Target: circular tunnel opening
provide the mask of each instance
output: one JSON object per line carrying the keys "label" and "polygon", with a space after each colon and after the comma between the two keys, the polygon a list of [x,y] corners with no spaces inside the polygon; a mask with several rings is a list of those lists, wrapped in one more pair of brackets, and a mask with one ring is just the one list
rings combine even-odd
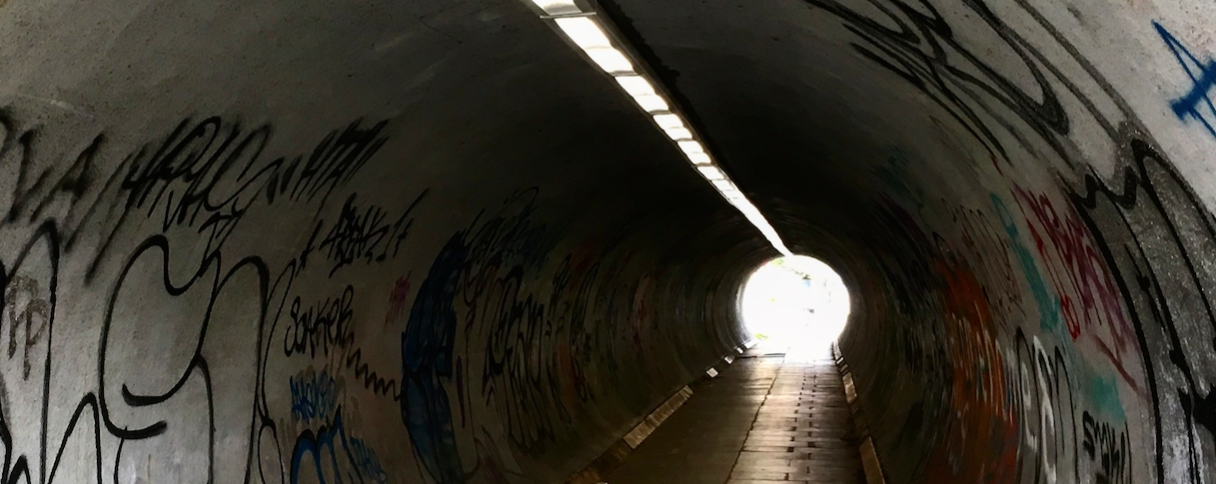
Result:
{"label": "circular tunnel opening", "polygon": [[850,307],[848,291],[840,275],[827,264],[813,257],[795,255],[775,258],[759,266],[746,280],[740,300],[740,312],[747,331],[764,350],[773,351],[821,350],[835,342],[847,323]]}

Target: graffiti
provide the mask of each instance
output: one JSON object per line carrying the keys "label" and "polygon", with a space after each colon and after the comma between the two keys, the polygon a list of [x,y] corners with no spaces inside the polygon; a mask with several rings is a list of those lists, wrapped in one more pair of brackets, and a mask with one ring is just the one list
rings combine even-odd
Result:
{"label": "graffiti", "polygon": [[[251,439],[250,448],[218,445],[217,435],[261,435],[276,432],[266,400],[263,370],[273,323],[267,328],[267,310],[282,302],[281,285],[271,283],[266,263],[255,257],[241,259],[231,266],[224,265],[221,253],[212,253],[193,273],[184,277],[171,275],[170,267],[175,255],[166,236],[150,236],[133,252],[122,269],[107,304],[99,351],[98,414],[106,432],[125,442],[136,442],[160,437],[197,440],[208,456],[206,475],[213,480],[231,480],[261,467],[258,458],[263,440]],[[147,304],[167,308],[200,307],[208,309],[200,315],[186,311],[174,311],[175,318],[159,321],[167,328],[175,328],[194,337],[193,352],[160,362],[166,368],[154,368],[130,360],[123,353],[133,351],[159,352],[174,342],[142,337],[141,313]],[[178,411],[200,416],[196,423],[212,431],[201,433],[186,426],[170,426],[171,416]],[[222,421],[217,416],[248,414],[248,418]],[[192,398],[193,389],[205,389],[202,402]],[[243,296],[251,293],[261,295],[252,301]],[[156,462],[172,461],[168,456],[158,456]],[[111,354],[110,348],[124,348],[122,353]],[[175,450],[166,448],[159,452],[170,453]],[[159,285],[162,291],[148,290]],[[257,362],[252,368],[245,362]]]}
{"label": "graffiti", "polygon": [[925,207],[925,195],[916,185],[911,183],[910,168],[912,161],[907,153],[897,147],[891,147],[886,163],[875,168],[872,174],[880,181],[899,199],[913,204],[918,211]]}
{"label": "graffiti", "polygon": [[[1056,288],[1063,317],[1071,337],[1075,340],[1083,334],[1095,341],[1099,349],[1133,389],[1138,391],[1141,385],[1131,373],[1137,370],[1136,360],[1139,350],[1133,338],[1133,331],[1124,313],[1123,306],[1113,281],[1086,228],[1071,207],[1061,213],[1057,211],[1046,196],[1033,194],[1020,188],[1014,188],[1024,213],[1029,214],[1026,221],[1040,256],[1047,261],[1048,273]],[[1044,238],[1051,242],[1050,249]],[[1031,223],[1030,214],[1035,222]]]}
{"label": "graffiti", "polygon": [[386,313],[384,326],[387,327],[395,323],[407,307],[407,298],[412,287],[410,281],[411,273],[397,279],[390,295],[389,303],[389,307]]}
{"label": "graffiti", "polygon": [[553,281],[552,296],[548,307],[556,328],[565,328],[571,339],[570,345],[557,345],[559,365],[563,368],[565,396],[568,408],[575,408],[577,403],[588,403],[593,397],[586,370],[594,354],[595,343],[589,321],[592,317],[589,313],[592,302],[592,293],[601,265],[595,258],[596,254],[584,254],[576,259],[575,254],[569,254],[558,264]]}
{"label": "graffiti", "polygon": [[[899,320],[908,321],[893,328],[904,354],[904,364],[923,380],[927,389],[924,399],[911,407],[896,438],[900,445],[922,445],[927,441],[936,443],[912,473],[927,482],[1009,482],[1016,472],[1018,421],[1016,412],[1008,390],[1017,373],[1006,364],[1014,359],[997,344],[1001,323],[994,306],[1011,312],[1015,309],[987,288],[986,280],[1008,285],[1011,277],[997,260],[982,261],[977,272],[974,251],[1004,249],[1003,240],[987,234],[992,231],[982,212],[964,207],[952,212],[958,238],[970,241],[952,244],[941,233],[924,234],[916,217],[888,199],[877,213],[883,219],[891,235],[881,240],[894,252],[915,253],[917,257],[893,257],[879,259],[889,280],[886,289],[892,292]],[[966,249],[956,252],[950,246]]]}
{"label": "graffiti", "polygon": [[352,324],[354,314],[353,305],[354,291],[353,286],[347,285],[340,297],[327,298],[304,309],[300,296],[294,299],[288,311],[288,316],[291,322],[284,331],[284,355],[289,357],[298,354],[314,358],[318,356],[335,356],[344,362],[344,367],[353,371],[356,378],[362,380],[364,387],[380,395],[398,398],[396,381],[382,377],[363,360],[363,350],[353,345],[356,338]]}
{"label": "graffiti", "polygon": [[333,276],[338,270],[359,260],[369,263],[384,261],[388,257],[395,256],[400,252],[400,245],[406,240],[413,222],[411,215],[414,209],[425,196],[427,191],[423,191],[393,223],[386,223],[387,213],[380,206],[369,206],[362,210],[355,205],[356,195],[352,193],[343,206],[338,219],[322,239],[318,243],[316,239],[324,224],[324,220],[318,223],[300,258],[304,263],[312,250],[323,250],[326,258],[334,264],[328,275]]}
{"label": "graffiti", "polygon": [[[544,303],[524,290],[523,268],[517,266],[493,282],[486,294],[488,301],[501,302],[497,312],[487,311],[479,316],[484,323],[493,323],[489,338],[486,343],[487,357],[482,370],[482,393],[485,398],[496,400],[506,421],[507,433],[523,451],[534,451],[552,439],[555,425],[568,418],[560,397],[556,394],[558,373],[555,359],[548,358],[549,349],[555,347],[554,334]],[[534,355],[544,352],[546,359],[538,363],[533,361]]]}
{"label": "graffiti", "polygon": [[[551,417],[564,411],[550,395],[537,394],[536,389],[556,392],[556,385],[542,381],[553,369],[551,364],[538,365],[530,359],[541,349],[530,345],[551,344],[544,341],[553,332],[546,330],[545,305],[532,296],[523,294],[523,274],[547,254],[543,226],[533,226],[530,217],[537,191],[531,189],[511,198],[499,213],[482,221],[480,214],[471,227],[452,236],[435,259],[416,296],[402,340],[403,368],[401,410],[418,458],[432,478],[441,483],[463,478],[465,471],[456,447],[456,426],[453,420],[453,404],[444,385],[456,384],[458,396],[467,394],[462,362],[454,357],[457,328],[486,328],[485,363],[480,380],[483,398],[499,402],[497,407],[514,442],[525,450],[552,433]],[[462,416],[466,413],[464,399],[458,399]],[[464,316],[463,326],[459,325],[458,313]],[[540,369],[539,376],[529,373]]]}
{"label": "graffiti", "polygon": [[1049,332],[1054,332],[1059,326],[1061,321],[1059,299],[1044,281],[1034,258],[1026,247],[1022,243],[1017,223],[999,196],[991,194],[991,200],[1007,236],[1009,241],[1009,247],[1014,253],[1021,267],[1023,277],[1029,285],[1039,311],[1039,318],[1040,328]]}
{"label": "graffiti", "polygon": [[[1210,439],[1216,429],[1216,399],[1207,384],[1216,380],[1212,349],[1216,323],[1211,296],[1216,274],[1198,261],[1216,258],[1216,221],[1159,152],[1142,140],[1132,136],[1124,146],[1120,155],[1129,165],[1120,170],[1112,189],[1094,177],[1086,177],[1085,190],[1071,197],[1085,225],[1093,232],[1098,251],[1110,267],[1122,299],[1127,305],[1148,370],[1146,374],[1153,417],[1155,460],[1153,471],[1159,482],[1167,482],[1166,476],[1184,476],[1189,483],[1216,482],[1212,469],[1203,463],[1216,455]],[[1166,452],[1166,441],[1174,441],[1177,452]]]}
{"label": "graffiti", "polygon": [[[63,248],[70,253],[81,239],[83,227],[106,226],[87,276],[90,281],[121,229],[131,221],[134,213],[159,218],[163,232],[180,226],[205,239],[204,256],[221,248],[247,213],[260,200],[268,206],[284,200],[325,203],[332,192],[353,177],[388,139],[382,136],[386,121],[365,129],[358,120],[323,137],[308,156],[280,157],[267,161],[266,153],[273,130],[269,123],[247,130],[243,125],[213,117],[197,122],[182,120],[163,141],[151,141],[114,164],[103,158],[107,147],[107,136],[97,135],[71,162],[61,163],[57,160],[35,159],[42,134],[37,128],[21,128],[10,109],[0,109],[0,163],[16,168],[14,189],[9,209],[0,225],[14,225],[52,218],[52,208],[65,208],[56,219],[56,230],[64,236]],[[69,167],[59,173],[60,166]]]}
{"label": "graffiti", "polygon": [[[288,356],[345,350],[346,367],[372,391],[396,397],[395,382],[377,377],[362,360],[350,330],[353,290],[304,308],[302,296],[289,297],[293,283],[303,273],[304,260],[288,260],[276,276],[260,255],[226,256],[226,243],[256,205],[288,204],[302,215],[325,208],[327,199],[353,177],[384,143],[383,122],[367,128],[357,121],[329,133],[307,155],[271,157],[269,124],[251,128],[216,118],[180,121],[167,137],[148,142],[123,157],[106,135],[97,135],[64,163],[41,128],[20,125],[11,108],[0,110],[0,159],[14,183],[9,206],[0,226],[33,237],[8,264],[1,264],[0,340],[7,349],[0,372],[0,441],[6,454],[1,482],[118,482],[120,471],[135,482],[161,475],[194,476],[203,482],[286,482],[280,448],[281,424],[272,419],[265,381],[272,342],[282,330]],[[74,289],[99,283],[99,337],[86,353],[55,355],[56,341],[81,341],[77,334],[61,339],[56,330],[60,254],[73,254],[84,281],[72,281]],[[291,418],[306,423],[337,417],[335,378],[325,371],[289,377]],[[386,482],[373,448],[361,441],[357,460],[370,481]],[[100,263],[128,248],[126,227],[150,228],[153,235],[139,236],[113,273]],[[405,217],[376,249],[391,257],[407,235],[409,220]],[[71,383],[59,380],[64,363],[87,368],[92,360],[97,373]],[[199,457],[187,463],[173,456],[186,448]],[[176,250],[169,240],[186,239]]]}
{"label": "graffiti", "polygon": [[1122,429],[1107,423],[1096,420],[1087,410],[1083,415],[1083,440],[1082,447],[1091,464],[1097,467],[1093,470],[1094,482],[1098,484],[1131,484],[1131,463],[1130,444],[1125,424]]}
{"label": "graffiti", "polygon": [[462,234],[458,234],[445,245],[436,258],[421,285],[410,313],[409,322],[402,338],[403,373],[401,379],[401,414],[409,433],[410,440],[418,459],[432,479],[438,482],[458,482],[462,479],[463,471],[453,429],[451,403],[444,385],[453,378],[453,347],[457,325],[454,302],[463,264],[468,252],[463,243]]}
{"label": "graffiti", "polygon": [[348,284],[339,297],[329,298],[305,308],[300,297],[294,298],[288,313],[292,323],[284,332],[284,355],[306,354],[310,357],[317,356],[319,348],[322,355],[328,355],[333,351],[345,350],[351,346],[354,339],[352,327],[354,288]]}
{"label": "graffiti", "polygon": [[642,350],[643,340],[643,334],[651,324],[651,309],[649,305],[652,290],[653,280],[650,275],[644,275],[638,283],[631,302],[629,317],[630,326],[632,333],[631,341],[638,350]]}
{"label": "graffiti", "polygon": [[[424,254],[411,254],[428,191],[415,192],[382,206],[349,186],[387,140],[386,124],[358,121],[331,131],[312,125],[324,139],[283,146],[270,125],[246,124],[218,118],[185,119],[146,139],[84,131],[84,147],[73,144],[74,133],[59,134],[20,123],[5,117],[2,165],[16,201],[0,214],[3,237],[0,270],[0,346],[7,347],[0,370],[0,441],[6,453],[0,482],[108,482],[525,482],[564,471],[523,467],[580,442],[574,430],[595,423],[612,432],[626,416],[653,404],[648,399],[671,381],[640,382],[642,355],[608,346],[620,326],[638,346],[663,348],[658,301],[670,290],[659,269],[643,284],[621,278],[634,252],[590,236],[578,251],[555,253],[558,236],[536,216],[538,189],[521,190],[473,218],[424,230],[460,228],[423,275],[397,264]],[[610,396],[609,405],[620,403],[621,415],[605,419],[594,397],[627,388],[638,395]],[[10,259],[11,239],[37,230],[30,256]],[[389,283],[387,315],[364,297]],[[380,318],[401,333],[401,347],[379,336]],[[60,249],[65,255],[68,297],[57,294]],[[384,408],[399,406],[403,421],[383,421]],[[680,314],[695,317],[706,311],[682,300]],[[381,371],[402,357],[400,379]],[[69,324],[55,329],[57,303]],[[405,275],[388,282],[368,274]],[[600,265],[610,249],[621,257]]]}
{"label": "graffiti", "polygon": [[[64,429],[50,429],[48,420],[53,403],[51,399],[52,356],[55,310],[57,302],[60,249],[59,237],[51,224],[42,224],[14,258],[0,265],[0,282],[4,286],[5,308],[16,302],[7,300],[14,283],[25,286],[27,281],[36,281],[26,289],[45,295],[47,319],[44,324],[32,333],[33,325],[23,325],[13,318],[16,312],[9,309],[1,314],[9,321],[0,321],[0,330],[9,331],[8,339],[23,342],[19,363],[12,361],[17,352],[6,352],[6,363],[0,366],[0,398],[0,442],[4,450],[4,463],[0,473],[0,482],[53,482],[60,459],[84,412],[91,411],[96,424],[97,398],[92,394],[85,395],[76,406],[76,410]],[[99,477],[102,462],[99,454],[94,462]],[[54,452],[54,461],[48,466],[49,452]],[[58,445],[52,440],[61,435]]]}
{"label": "graffiti", "polygon": [[[151,439],[173,432],[177,436],[198,434],[190,429],[170,426],[171,409],[197,408],[212,431],[202,435],[209,455],[207,473],[214,480],[226,480],[251,473],[261,476],[262,482],[276,482],[277,469],[263,467],[266,462],[284,462],[277,456],[279,428],[273,421],[266,396],[265,373],[271,346],[281,321],[286,323],[284,334],[322,334],[299,340],[289,337],[284,340],[310,342],[308,346],[287,346],[299,354],[333,351],[350,346],[325,346],[323,337],[345,336],[331,341],[353,341],[353,335],[336,323],[348,310],[353,292],[349,289],[339,296],[302,310],[297,296],[289,307],[286,300],[301,267],[294,259],[274,278],[264,262],[256,257],[245,257],[229,267],[220,252],[212,252],[194,274],[180,281],[168,272],[173,255],[165,236],[151,236],[132,253],[118,278],[104,320],[99,359],[100,371],[96,410],[106,432],[126,443]],[[164,323],[172,328],[198,328],[194,353],[183,360],[166,362],[178,375],[167,380],[157,370],[144,367],[120,355],[109,355],[109,348],[165,344],[159,340],[141,340],[138,313],[155,299],[157,307],[202,307],[208,309],[201,318],[186,311],[175,312],[182,321]],[[332,414],[336,423],[297,444],[292,463],[311,452],[316,460],[322,451],[333,451],[336,438],[348,449],[341,424],[340,406],[326,412],[337,391],[330,391],[331,376],[323,372],[310,382],[306,374],[293,389],[293,417],[311,415],[318,420]],[[222,428],[224,435],[250,435],[249,448],[217,446],[216,436]],[[356,378],[367,376],[367,366],[358,364],[361,352],[356,351],[346,358],[346,369],[355,369]],[[191,388],[207,389],[203,404],[178,395]],[[395,382],[381,380],[370,386],[365,379],[364,384],[378,393],[395,388]],[[252,411],[250,418],[224,421],[222,427],[216,415],[238,415]],[[163,284],[163,294],[147,291],[154,284]],[[149,381],[163,381],[167,387],[147,386]],[[300,467],[295,464],[291,478],[294,483]],[[251,304],[247,294],[259,295]],[[244,346],[232,346],[233,341],[246,342]],[[213,320],[224,320],[227,324],[212,324]],[[329,317],[333,324],[319,322]],[[171,462],[166,456],[156,461]],[[322,469],[319,459],[314,467]],[[245,362],[257,362],[253,368]]]}
{"label": "graffiti", "polygon": [[[1047,77],[1055,72],[1034,61],[1043,57],[1034,51],[981,0],[969,0],[964,6],[983,23],[974,28],[988,30],[1000,40],[1001,60],[1018,63],[1018,68],[1029,72],[1033,93],[1022,89],[1021,84],[1005,78],[993,62],[985,61],[995,56],[978,54],[953,35],[956,30],[933,3],[922,1],[913,7],[899,0],[869,2],[883,15],[880,19],[871,18],[835,0],[805,0],[808,4],[821,8],[842,20],[845,27],[861,40],[850,44],[856,52],[910,84],[947,112],[949,117],[983,145],[994,160],[1009,164],[1009,151],[995,131],[985,121],[980,109],[1003,120],[1006,113],[1014,113],[1036,133],[1063,159],[1069,159],[1069,152],[1057,134],[1067,134],[1070,124],[1059,96]],[[1017,4],[1042,19],[1025,1]],[[1069,85],[1071,93],[1077,95],[1075,87]],[[989,96],[980,102],[980,93]],[[980,108],[968,100],[976,100]],[[1048,23],[1045,28],[1055,31]]]}
{"label": "graffiti", "polygon": [[[11,360],[21,351],[22,379],[29,379],[33,361],[31,353],[37,345],[48,337],[48,328],[51,315],[51,305],[38,280],[22,276],[16,276],[6,282],[3,303],[7,312],[3,315],[9,325],[6,329],[8,333],[7,358]],[[22,338],[18,340],[18,334],[23,334]]]}
{"label": "graffiti", "polygon": [[309,373],[290,377],[288,382],[291,394],[291,411],[293,420],[309,423],[314,419],[327,420],[331,413],[337,405],[337,383],[328,373],[323,370],[319,373],[313,373],[310,369]]}
{"label": "graffiti", "polygon": [[1019,279],[1015,274],[1011,263],[1006,255],[1009,251],[1005,239],[993,226],[987,214],[980,210],[959,206],[951,210],[951,218],[961,230],[961,242],[960,255],[977,274],[982,274],[988,282],[983,290],[994,314],[998,316],[998,322],[1004,324],[1007,318],[1022,318],[1022,309],[1021,290],[1017,286]]}
{"label": "graffiti", "polygon": [[[1049,196],[1027,193],[1015,196],[1038,239],[1034,240],[1061,302],[1060,309],[1071,335],[1082,335],[1092,328],[1102,328],[1097,341],[1109,351],[1107,357],[1125,383],[1138,385],[1152,419],[1144,425],[1152,444],[1127,451],[1145,456],[1153,482],[1216,483],[1212,462],[1216,457],[1216,398],[1209,388],[1216,379],[1216,319],[1212,315],[1215,274],[1207,262],[1216,258],[1216,224],[1202,201],[1165,156],[1131,106],[1040,10],[1021,0],[1005,7],[1042,32],[1036,45],[1048,45],[1056,59],[1037,50],[981,0],[964,1],[965,10],[1000,38],[1005,54],[978,56],[952,37],[963,26],[953,25],[929,2],[868,2],[880,12],[875,19],[830,0],[807,0],[841,19],[854,35],[858,52],[925,92],[971,134],[1003,158],[1008,159],[994,128],[999,124],[1032,153],[1036,142],[1044,141],[1061,160],[1073,166],[1104,161],[1069,150],[1067,136],[1086,123],[1098,127],[1107,137],[1087,136],[1086,143],[1108,143],[1112,148],[1114,176],[1100,176],[1081,168],[1080,184],[1061,177],[1072,207],[1052,207]],[[1188,91],[1169,103],[1179,120],[1199,122],[1214,137],[1216,114],[1210,93],[1216,81],[1216,64],[1209,56],[1200,57],[1160,23],[1153,23],[1149,32],[1155,32],[1189,80]],[[1029,96],[995,69],[999,62],[1018,62],[1035,94]],[[1130,465],[1120,474],[1114,460],[1088,478],[1133,481]],[[1078,109],[1068,110],[1060,101],[1060,95],[1073,95]],[[1037,137],[1018,131],[1014,123],[1025,123]],[[994,117],[987,123],[976,114],[982,108]],[[1070,66],[1075,79],[1065,78],[1062,66]],[[1051,320],[1051,314],[1040,314],[1041,321]],[[1037,296],[1054,296],[1048,291],[1039,291]],[[1095,446],[1094,459],[1102,455]]]}
{"label": "graffiti", "polygon": [[351,440],[351,452],[360,474],[371,481],[382,484],[388,481],[388,474],[382,467],[378,457],[374,449],[364,440],[355,438]]}
{"label": "graffiti", "polygon": [[342,410],[340,406],[335,411],[334,420],[316,431],[309,429],[302,432],[295,442],[290,465],[290,483],[295,484],[302,482],[332,483],[364,483],[369,482],[382,483],[387,482],[388,476],[380,466],[374,450],[367,446],[366,441],[348,436]]}
{"label": "graffiti", "polygon": [[1021,450],[1018,454],[1019,473],[1024,476],[1034,476],[1033,482],[1074,482],[1078,477],[1076,436],[1077,432],[1076,418],[1077,397],[1074,393],[1073,377],[1065,359],[1064,351],[1057,347],[1048,352],[1037,336],[1029,338],[1020,329],[1016,331],[1014,347],[1017,381],[1011,392],[1015,397],[1018,420],[1021,424]]}
{"label": "graffiti", "polygon": [[[2,482],[112,482],[143,461],[167,467],[183,448],[198,452],[181,470],[155,471],[184,482],[386,482],[403,454],[414,453],[421,476],[391,476],[401,481],[506,482],[515,458],[536,458],[563,446],[596,400],[637,380],[640,365],[677,361],[638,355],[652,348],[686,349],[657,329],[669,314],[696,318],[713,302],[679,297],[652,258],[630,264],[610,242],[558,253],[555,227],[536,222],[536,190],[525,191],[445,232],[425,274],[387,266],[398,279],[388,295],[383,329],[393,325],[390,357],[365,315],[367,288],[361,280],[334,281],[408,253],[426,192],[411,192],[390,209],[344,187],[387,141],[385,123],[355,121],[301,147],[273,148],[271,128],[215,118],[183,121],[130,151],[91,131],[82,146],[56,142],[4,111],[0,163],[13,187],[0,227],[34,237],[26,251],[0,265],[0,346],[7,348],[0,374],[0,439],[5,451]],[[1019,0],[1000,7],[1029,15],[1007,25],[981,0],[968,0],[945,16],[932,2],[869,1],[882,18],[870,19],[832,0],[807,0],[844,21],[857,52],[920,89],[950,114],[933,123],[945,138],[960,126],[982,144],[999,174],[1020,172],[1012,142],[1053,153],[1083,174],[1083,147],[1066,138],[1084,123],[1098,124],[1119,146],[1114,182],[1090,175],[1064,205],[1058,191],[1016,188],[1008,206],[993,194],[991,208],[949,204],[940,213],[916,183],[890,187],[915,214],[888,209],[873,266],[889,278],[890,337],[917,381],[928,395],[906,416],[908,439],[932,436],[917,474],[945,482],[1132,482],[1132,453],[1152,460],[1158,482],[1212,482],[1216,417],[1213,294],[1214,225],[1207,210],[1129,114],[1118,127],[1094,108],[1128,112],[1123,105],[1079,96],[1078,91],[1109,86],[1065,79],[1058,67],[1008,26],[1045,23],[1037,12]],[[1212,130],[1211,90],[1216,63],[1196,56],[1158,24],[1156,28],[1194,84],[1171,104],[1176,115]],[[342,412],[339,381],[400,412],[406,434],[393,444],[359,437],[358,419]],[[308,223],[294,245],[237,253],[238,237],[265,220],[255,211],[271,207]],[[1151,431],[1112,418],[1098,398],[1116,408],[1131,387],[1148,405],[1132,408],[1156,420]],[[1101,348],[1100,390],[1077,386],[1078,375],[1089,376],[1073,343]],[[105,293],[94,298],[58,295],[60,250],[73,255],[70,285]],[[97,305],[91,333],[76,336],[83,324],[54,331],[57,303],[83,322]],[[963,31],[996,37],[993,52],[964,49]],[[897,154],[879,178],[891,185],[907,179],[894,174],[912,155]],[[59,375],[97,365],[83,382],[54,380]],[[998,74],[1011,63],[1030,72],[1029,82]],[[77,353],[52,354],[52,343],[76,340]],[[955,10],[972,13],[981,30],[957,24]],[[326,358],[325,371],[281,377]],[[1033,45],[1065,43],[1050,27]],[[86,463],[91,476],[64,473],[70,463]],[[399,381],[379,370],[396,367],[401,356]],[[1073,55],[1069,45],[1044,51]],[[937,220],[915,218],[930,207]],[[1068,69],[1095,75],[1087,64]]]}
{"label": "graffiti", "polygon": [[1209,58],[1201,60],[1161,24],[1153,21],[1154,27],[1180,66],[1186,73],[1192,84],[1190,91],[1183,96],[1170,102],[1170,107],[1179,120],[1186,121],[1189,117],[1199,121],[1212,136],[1216,137],[1216,129],[1213,125],[1216,120],[1216,108],[1208,93],[1216,83],[1216,61]]}

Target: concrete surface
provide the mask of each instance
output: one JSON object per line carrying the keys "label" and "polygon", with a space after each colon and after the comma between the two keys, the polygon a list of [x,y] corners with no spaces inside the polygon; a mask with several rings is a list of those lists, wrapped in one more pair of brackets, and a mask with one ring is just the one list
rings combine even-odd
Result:
{"label": "concrete surface", "polygon": [[615,484],[675,482],[702,483],[721,483],[727,480],[745,443],[758,411],[764,403],[781,367],[782,357],[739,359],[716,378],[696,385],[693,396],[646,440],[627,457],[623,464],[607,477],[607,482]]}
{"label": "concrete surface", "polygon": [[799,351],[788,357],[785,348],[770,349],[743,356],[715,378],[698,385],[694,396],[645,441],[630,454],[621,466],[605,480],[611,484],[682,483],[696,484],[837,483],[864,482],[856,437],[840,374],[830,354],[824,349],[809,352]]}
{"label": "concrete surface", "polygon": [[[738,294],[748,272],[775,255],[758,233],[716,195],[606,77],[595,72],[522,2],[490,0],[315,1],[0,0],[0,348],[0,481],[38,483],[559,483],[597,457],[665,399],[749,337],[738,325]],[[830,262],[848,283],[854,310],[841,342],[878,455],[890,483],[1216,483],[1216,219],[1214,21],[1210,3],[1193,0],[773,0],[769,1],[607,0],[600,2],[683,101],[725,168],[793,250]]]}

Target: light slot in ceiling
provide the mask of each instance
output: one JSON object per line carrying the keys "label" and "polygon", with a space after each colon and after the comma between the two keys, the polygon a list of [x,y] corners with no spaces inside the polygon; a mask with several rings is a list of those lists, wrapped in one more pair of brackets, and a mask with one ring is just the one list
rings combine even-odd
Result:
{"label": "light slot in ceiling", "polygon": [[549,23],[576,48],[582,51],[588,60],[614,79],[623,92],[630,97],[639,108],[650,116],[654,124],[674,143],[700,175],[747,218],[779,252],[785,255],[792,255],[771,226],[759,211],[737,188],[733,182],[717,165],[694,128],[685,122],[678,105],[673,102],[668,92],[641,60],[605,16],[599,15],[593,5],[583,0],[525,0],[538,10],[542,19]]}

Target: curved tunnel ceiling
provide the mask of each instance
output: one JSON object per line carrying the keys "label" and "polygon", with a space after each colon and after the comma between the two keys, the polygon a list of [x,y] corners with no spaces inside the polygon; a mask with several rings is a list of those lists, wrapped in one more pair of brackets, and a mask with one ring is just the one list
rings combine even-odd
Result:
{"label": "curved tunnel ceiling", "polygon": [[[660,403],[749,338],[739,324],[737,299],[744,276],[777,253],[687,162],[611,82],[571,50],[523,1],[333,3],[0,0],[0,203],[8,207],[0,224],[5,310],[0,315],[0,440],[4,482],[560,482],[592,461]],[[795,253],[817,256],[839,269],[854,297],[850,324],[840,340],[888,482],[1214,482],[1216,341],[1212,152],[1216,119],[1209,92],[1216,77],[1210,12],[1199,2],[804,0],[721,2],[615,0],[599,6],[647,58],[734,179]]]}

